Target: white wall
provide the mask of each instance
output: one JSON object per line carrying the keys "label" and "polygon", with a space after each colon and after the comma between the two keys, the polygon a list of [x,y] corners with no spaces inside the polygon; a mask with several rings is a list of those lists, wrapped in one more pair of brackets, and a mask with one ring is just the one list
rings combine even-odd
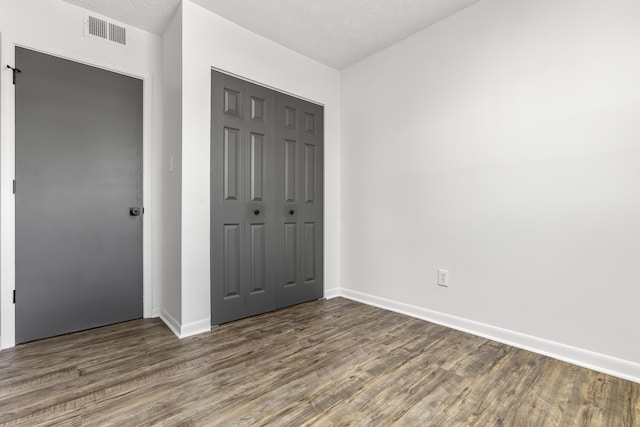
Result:
{"label": "white wall", "polygon": [[[2,124],[4,120],[2,104],[2,93],[3,89],[2,78],[0,78],[0,144],[2,141]],[[3,288],[0,283],[0,350],[2,347],[2,306]],[[0,244],[0,281],[1,283],[2,273],[1,275],[2,267],[1,268],[2,260],[2,245]],[[2,32],[0,32],[0,64],[2,64]],[[0,148],[0,178],[2,175],[1,171],[2,159],[2,151]],[[0,218],[2,217],[2,197],[0,197]],[[0,227],[0,242],[4,239],[4,235],[2,233],[2,227]],[[2,221],[0,219],[0,225]]]}
{"label": "white wall", "polygon": [[210,172],[210,71],[214,67],[283,91],[324,104],[325,114],[325,288],[338,287],[340,255],[339,239],[340,181],[339,151],[340,131],[340,73],[250,32],[188,1],[183,1],[183,77],[182,196],[182,325],[184,334],[190,334],[209,326],[210,318],[210,274],[209,257],[210,239],[209,230],[210,196],[209,180]]}
{"label": "white wall", "polygon": [[161,253],[159,286],[161,290],[162,309],[160,315],[176,334],[180,335],[181,309],[181,268],[180,264],[181,232],[181,181],[182,165],[181,161],[182,139],[182,12],[181,5],[162,36],[163,99],[163,134],[164,142],[161,155],[161,177],[160,184],[163,189],[160,202],[162,221],[164,227],[162,237],[158,242]]}
{"label": "white wall", "polygon": [[[0,142],[1,142],[3,133],[2,130],[2,125],[4,120],[2,114],[3,108],[2,109],[3,90],[3,86],[1,77],[0,80]],[[2,325],[2,306],[3,290],[0,284],[0,350],[2,347],[2,341],[1,337]],[[2,34],[0,31],[0,60],[2,57],[2,50],[3,46],[2,39]],[[0,281],[2,276],[1,271],[2,249],[2,245],[0,245]],[[0,196],[0,219],[2,216],[2,201]],[[0,226],[0,243],[3,238],[2,230]],[[0,148],[0,166],[2,163],[2,153]],[[0,64],[2,64],[1,60]],[[1,177],[1,170],[0,175]],[[0,222],[1,225],[1,219]]]}
{"label": "white wall", "polygon": [[[153,168],[159,162],[161,134],[161,38],[134,28],[129,28],[130,42],[126,48],[100,40],[83,37],[83,9],[58,0],[0,0],[0,31],[2,35],[0,82],[2,120],[0,140],[0,192],[2,247],[0,292],[2,296],[1,318],[2,338],[1,347],[13,346],[14,336],[14,308],[11,302],[11,293],[14,288],[14,238],[13,219],[14,205],[11,182],[14,176],[14,93],[10,74],[5,65],[14,65],[14,45],[18,45],[63,57],[139,76],[146,76],[153,85],[149,87],[145,86],[145,101],[150,100],[151,114],[145,117],[151,125],[145,132],[150,135],[151,144],[145,155],[145,170],[151,171],[151,179],[145,181],[145,198],[151,197],[154,202],[153,206],[147,206],[145,217],[145,238],[161,236],[162,224],[153,220],[153,214],[159,207],[155,201],[161,199],[154,194],[163,190],[155,184],[159,177],[159,168]],[[152,313],[158,309],[160,294],[151,290],[151,300],[144,312]],[[151,263],[145,271],[146,280],[158,276],[157,265]],[[152,260],[157,258],[158,245],[153,245],[153,254],[145,254]]]}
{"label": "white wall", "polygon": [[[538,0],[485,0],[346,70],[342,76],[342,285],[344,294],[467,328],[594,367],[639,379],[640,267],[640,2],[629,0]],[[437,268],[450,269],[450,288],[436,287]]]}

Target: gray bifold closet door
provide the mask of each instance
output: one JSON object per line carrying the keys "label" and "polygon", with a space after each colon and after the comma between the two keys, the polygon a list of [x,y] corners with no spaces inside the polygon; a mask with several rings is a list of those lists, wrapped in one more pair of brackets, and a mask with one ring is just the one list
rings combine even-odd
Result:
{"label": "gray bifold closet door", "polygon": [[16,66],[22,71],[17,76],[16,99],[16,343],[24,342],[142,317],[143,312],[142,201],[143,84],[141,80],[26,49],[16,47]]}
{"label": "gray bifold closet door", "polygon": [[212,71],[211,140],[211,290],[212,324],[216,325],[323,297],[323,111],[322,107],[216,71]]}

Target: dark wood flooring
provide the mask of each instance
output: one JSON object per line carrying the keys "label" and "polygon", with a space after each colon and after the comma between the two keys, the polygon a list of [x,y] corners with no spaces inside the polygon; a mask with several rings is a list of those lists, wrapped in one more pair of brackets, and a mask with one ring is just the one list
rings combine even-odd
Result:
{"label": "dark wood flooring", "polygon": [[640,385],[416,319],[338,298],[310,303],[221,326],[208,333],[179,341],[158,319],[139,320],[30,343],[0,352],[0,425],[112,425],[116,426],[169,425],[235,426],[240,425],[297,426],[307,425],[378,426],[577,426],[640,427]]}

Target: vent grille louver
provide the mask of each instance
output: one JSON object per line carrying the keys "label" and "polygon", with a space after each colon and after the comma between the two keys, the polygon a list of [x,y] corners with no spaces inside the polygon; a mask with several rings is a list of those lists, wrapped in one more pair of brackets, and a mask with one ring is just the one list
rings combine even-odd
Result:
{"label": "vent grille louver", "polygon": [[126,28],[109,22],[109,40],[126,46]]}
{"label": "vent grille louver", "polygon": [[89,34],[102,38],[107,39],[107,22],[103,20],[94,17],[89,15]]}
{"label": "vent grille louver", "polygon": [[123,26],[110,22],[105,19],[91,15],[85,13],[85,30],[84,32],[86,37],[94,37],[110,41],[125,46],[127,45],[127,28]]}

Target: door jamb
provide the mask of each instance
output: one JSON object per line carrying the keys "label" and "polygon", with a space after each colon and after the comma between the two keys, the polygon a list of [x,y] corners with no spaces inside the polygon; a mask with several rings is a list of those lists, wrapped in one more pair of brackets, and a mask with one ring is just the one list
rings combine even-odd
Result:
{"label": "door jamb", "polygon": [[[15,91],[11,80],[13,75],[2,68],[0,75],[1,94],[0,103],[0,128],[2,133],[0,137],[0,234],[2,238],[0,244],[0,350],[15,346],[15,306],[13,302],[13,292],[15,288],[15,201],[12,184],[15,177]],[[152,222],[153,218],[152,201],[152,172],[151,167],[153,88],[152,75],[148,72],[143,72],[86,58],[74,53],[64,52],[57,48],[44,47],[30,42],[26,43],[18,42],[1,37],[0,64],[15,65],[15,48],[20,47],[136,78],[143,81],[143,205],[145,209],[143,225],[143,317],[148,318],[154,316],[153,297],[154,290],[152,248]]]}

